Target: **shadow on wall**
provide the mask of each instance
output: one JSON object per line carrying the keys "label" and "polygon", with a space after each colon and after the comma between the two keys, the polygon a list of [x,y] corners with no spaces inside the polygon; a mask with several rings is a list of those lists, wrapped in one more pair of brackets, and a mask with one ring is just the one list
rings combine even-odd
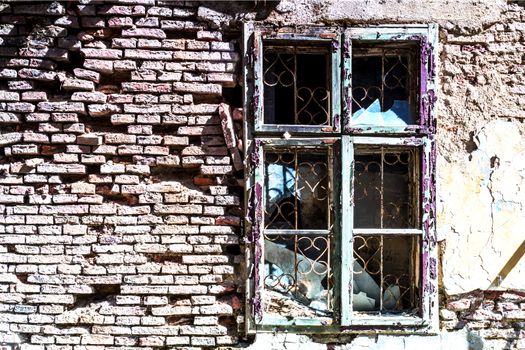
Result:
{"label": "shadow on wall", "polygon": [[201,1],[198,11],[198,16],[200,19],[205,21],[213,27],[218,28],[222,26],[232,26],[242,19],[261,20],[267,18],[280,2],[280,0],[250,0],[248,1]]}

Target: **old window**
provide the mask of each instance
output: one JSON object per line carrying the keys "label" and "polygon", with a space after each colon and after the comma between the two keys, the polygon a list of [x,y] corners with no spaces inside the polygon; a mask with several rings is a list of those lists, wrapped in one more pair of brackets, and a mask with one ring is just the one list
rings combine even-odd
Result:
{"label": "old window", "polygon": [[273,330],[277,327],[317,327],[337,331],[343,328],[408,326],[429,331],[435,326],[437,299],[434,215],[434,134],[435,130],[434,87],[435,26],[394,27],[290,29],[274,30],[249,24],[245,31],[245,107],[248,115],[245,122],[247,210],[246,230],[250,243],[247,252],[249,279],[247,286],[247,330]]}

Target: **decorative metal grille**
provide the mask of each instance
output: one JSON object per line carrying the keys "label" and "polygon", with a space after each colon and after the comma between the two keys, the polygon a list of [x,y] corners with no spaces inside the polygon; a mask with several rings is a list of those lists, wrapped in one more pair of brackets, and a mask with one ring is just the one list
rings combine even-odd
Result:
{"label": "decorative metal grille", "polygon": [[418,298],[419,242],[419,237],[410,235],[354,235],[354,273],[353,277],[354,311],[376,311],[392,313],[400,312],[411,313],[417,313]]}
{"label": "decorative metal grille", "polygon": [[[328,314],[332,308],[332,298],[331,294],[332,282],[330,255],[332,235],[277,235],[265,234],[265,272],[264,284],[266,289],[274,292],[278,292],[280,297],[288,297],[289,303],[294,304],[297,310],[303,310],[303,316],[311,314]],[[266,307],[271,309],[273,304],[268,301]],[[270,310],[275,313],[282,314],[281,310]]]}
{"label": "decorative metal grille", "polygon": [[385,147],[379,147],[374,149],[357,150],[355,158],[355,166],[354,189],[355,214],[354,225],[358,228],[414,228],[418,226],[419,222],[418,197],[418,153],[416,148],[402,148],[396,149]]}
{"label": "decorative metal grille", "polygon": [[389,48],[377,48],[370,50],[356,48],[353,60],[352,73],[352,109],[353,113],[352,124],[369,124],[377,126],[396,126],[416,123],[415,98],[416,75],[414,73],[414,55],[406,50]]}
{"label": "decorative metal grille", "polygon": [[330,82],[329,65],[328,49],[307,47],[287,46],[269,46],[264,49],[263,62],[264,106],[265,124],[307,125],[330,125],[330,102],[331,92],[329,86]]}
{"label": "decorative metal grille", "polygon": [[330,174],[327,150],[314,149],[310,148],[293,147],[285,149],[265,151],[265,229],[329,229],[331,225]]}
{"label": "decorative metal grille", "polygon": [[270,313],[284,315],[288,312],[303,317],[327,316],[332,308],[332,292],[330,252],[332,241],[331,227],[333,214],[331,195],[333,170],[329,161],[331,153],[327,147],[320,148],[303,146],[291,146],[264,149],[264,166],[265,224],[264,243],[265,273],[264,282],[266,299],[265,308]]}

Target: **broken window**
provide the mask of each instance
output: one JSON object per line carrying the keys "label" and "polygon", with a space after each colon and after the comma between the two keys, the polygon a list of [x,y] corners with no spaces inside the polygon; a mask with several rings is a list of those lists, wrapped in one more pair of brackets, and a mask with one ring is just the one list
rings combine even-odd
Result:
{"label": "broken window", "polygon": [[351,126],[372,126],[397,127],[411,125],[417,123],[416,106],[416,92],[415,88],[417,83],[417,45],[408,42],[403,45],[396,45],[358,44],[353,46],[352,79],[352,111]]}
{"label": "broken window", "polygon": [[333,217],[332,210],[332,184],[331,153],[329,147],[292,146],[294,147],[264,147],[264,201],[265,205],[264,216],[264,286],[263,305],[265,314],[286,317],[332,317],[332,294],[330,248],[332,241],[331,229]]}
{"label": "broken window", "polygon": [[247,147],[246,187],[248,191],[246,228],[252,244],[247,253],[250,275],[248,286],[247,329],[275,330],[275,326],[328,326],[337,331],[344,327],[379,327],[397,325],[432,328],[435,324],[436,276],[434,225],[435,216],[434,161],[435,154],[434,69],[435,26],[397,27],[291,29],[276,30],[247,25],[244,44],[248,61],[245,76],[245,108],[249,112],[245,124],[245,140]]}

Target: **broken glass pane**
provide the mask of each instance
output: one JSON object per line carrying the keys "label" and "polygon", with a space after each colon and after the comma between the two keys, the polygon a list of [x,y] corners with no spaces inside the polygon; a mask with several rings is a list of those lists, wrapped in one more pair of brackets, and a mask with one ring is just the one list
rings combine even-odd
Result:
{"label": "broken glass pane", "polygon": [[265,151],[265,229],[329,229],[329,197],[328,189],[329,184],[327,154],[326,150],[306,148],[289,148],[278,150]]}
{"label": "broken glass pane", "polygon": [[264,248],[265,273],[264,282],[264,306],[266,313],[290,317],[301,317],[328,316],[332,308],[331,304],[332,294],[330,262],[330,244],[331,236],[327,235],[265,235]]}
{"label": "broken glass pane", "polygon": [[351,126],[368,126],[401,127],[416,123],[414,83],[413,78],[413,66],[415,62],[412,56],[405,50],[385,48],[358,48],[353,51],[355,52],[352,63],[352,111]]}
{"label": "broken glass pane", "polygon": [[293,125],[330,125],[330,78],[329,54],[329,47],[314,47],[283,46],[271,45],[264,50],[263,74],[264,94],[264,124]]}
{"label": "broken glass pane", "polygon": [[417,149],[391,149],[384,147],[356,151],[355,162],[354,193],[354,224],[356,228],[416,228],[419,222],[417,206],[418,198],[416,169],[417,163]]}
{"label": "broken glass pane", "polygon": [[407,235],[355,235],[354,240],[353,291],[353,310],[362,312],[371,311],[378,311],[391,313],[414,312],[418,304],[419,248],[419,237]]}

